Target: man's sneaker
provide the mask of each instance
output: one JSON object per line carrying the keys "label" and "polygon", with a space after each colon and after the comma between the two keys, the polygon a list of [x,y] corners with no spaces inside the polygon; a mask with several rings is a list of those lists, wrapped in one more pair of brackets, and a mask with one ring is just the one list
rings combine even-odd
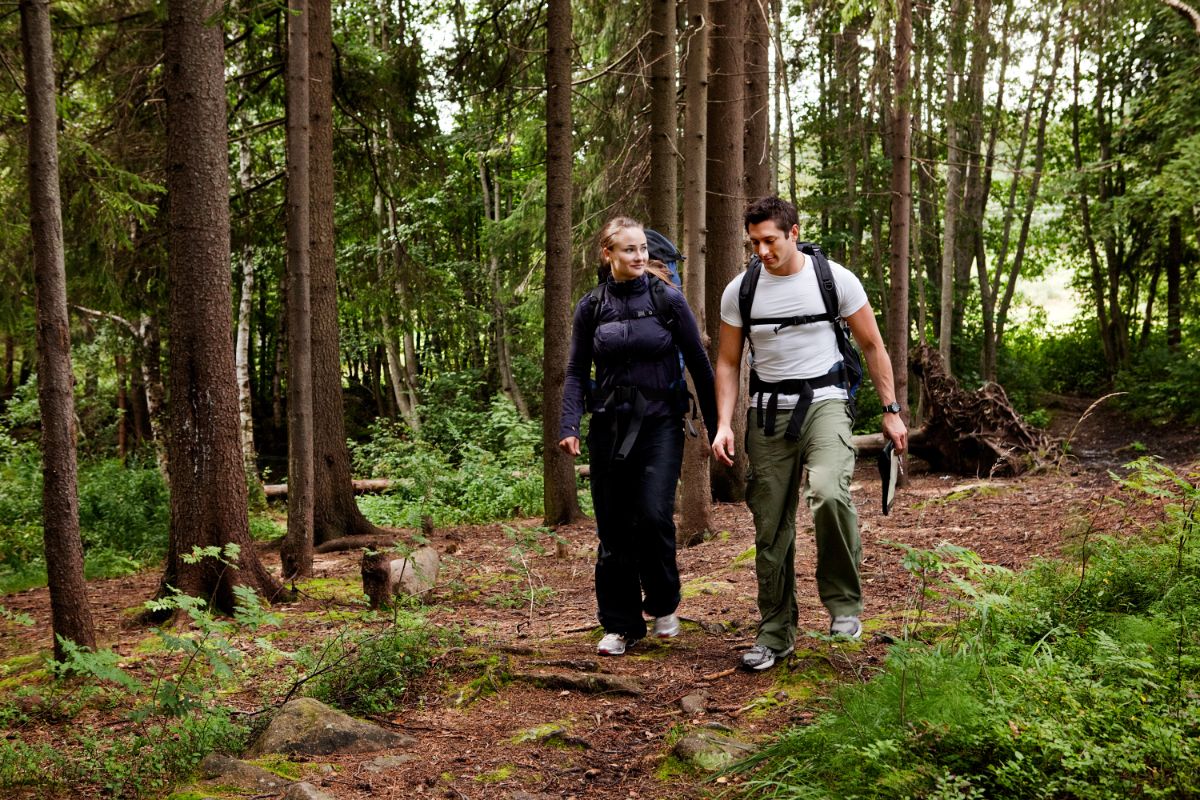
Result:
{"label": "man's sneaker", "polygon": [[616,633],[607,633],[600,641],[597,648],[597,652],[601,655],[619,656],[624,654],[627,646],[631,646],[636,640],[629,641],[624,635]]}
{"label": "man's sneaker", "polygon": [[742,656],[741,663],[743,667],[755,671],[761,671],[771,668],[775,663],[791,654],[795,648],[789,646],[785,650],[777,652],[763,645],[756,644]]}
{"label": "man's sneaker", "polygon": [[657,638],[663,639],[676,637],[680,632],[680,621],[677,615],[673,613],[662,617],[655,618],[653,626],[653,635]]}
{"label": "man's sneaker", "polygon": [[830,636],[843,637],[856,640],[861,637],[862,627],[860,619],[856,616],[835,616],[830,627]]}

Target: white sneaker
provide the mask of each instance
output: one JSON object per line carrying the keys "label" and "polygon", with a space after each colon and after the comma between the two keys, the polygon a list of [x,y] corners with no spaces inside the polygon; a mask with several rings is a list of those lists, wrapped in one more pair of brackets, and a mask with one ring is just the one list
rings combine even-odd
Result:
{"label": "white sneaker", "polygon": [[677,615],[673,613],[662,617],[655,618],[653,626],[653,635],[659,639],[673,638],[679,634],[681,629],[680,621]]}
{"label": "white sneaker", "polygon": [[862,631],[862,627],[860,619],[856,616],[835,616],[832,621],[830,628],[830,635],[844,637],[855,640],[860,639]]}
{"label": "white sneaker", "polygon": [[618,656],[624,654],[627,646],[627,641],[624,635],[616,633],[607,633],[600,641],[597,647],[597,652],[602,655]]}

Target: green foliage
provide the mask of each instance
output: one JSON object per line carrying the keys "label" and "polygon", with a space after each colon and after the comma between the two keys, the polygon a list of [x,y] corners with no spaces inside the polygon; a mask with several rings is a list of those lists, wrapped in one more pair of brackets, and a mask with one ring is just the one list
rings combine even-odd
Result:
{"label": "green foliage", "polygon": [[1183,347],[1172,351],[1163,344],[1158,344],[1140,352],[1129,366],[1118,375],[1116,385],[1117,390],[1128,392],[1121,399],[1121,405],[1137,419],[1157,425],[1180,423],[1200,427],[1200,408],[1195,401],[1195,393],[1200,384],[1200,346]]}
{"label": "green foliage", "polygon": [[368,714],[390,712],[403,700],[413,681],[430,669],[435,655],[443,649],[458,642],[454,632],[432,626],[421,615],[402,608],[394,608],[391,619],[378,629],[356,634],[345,632],[319,651],[308,648],[296,653],[296,660],[312,677],[307,686],[306,692],[314,698],[350,711]]}
{"label": "green foliage", "polygon": [[360,498],[360,508],[376,524],[417,528],[426,515],[437,525],[476,523],[542,513],[542,471],[539,453],[541,438],[539,422],[521,418],[506,397],[496,396],[486,407],[472,408],[474,401],[449,402],[436,425],[432,420],[419,438],[412,438],[406,428],[382,420],[376,423],[370,441],[351,445],[356,469],[359,473],[393,478],[393,486],[387,494]]}
{"label": "green foliage", "polygon": [[[883,673],[870,683],[841,689],[816,725],[791,729],[741,769],[757,768],[746,783],[745,796],[780,798],[1039,798],[1186,797],[1200,793],[1200,651],[1200,544],[1195,537],[1196,475],[1181,477],[1148,458],[1133,463],[1124,488],[1166,505],[1166,525],[1135,538],[1086,540],[1072,562],[1044,561],[1017,577],[988,577],[980,588],[954,583],[971,598],[971,612],[950,636],[931,646],[912,641],[895,645]],[[946,556],[911,550],[905,560],[916,575],[938,574]]]}
{"label": "green foliage", "polygon": [[160,797],[175,784],[191,775],[205,755],[217,749],[237,751],[246,737],[247,727],[234,722],[224,710],[214,709],[200,716],[183,718],[121,730],[86,728],[53,745],[43,743],[31,744],[18,739],[0,739],[0,791],[18,793],[34,789],[41,796],[64,794],[129,799]]}
{"label": "green foliage", "polygon": [[[133,460],[128,465],[114,458],[81,463],[79,470],[79,522],[85,557],[85,573],[88,578],[118,577],[160,560],[166,549],[169,521],[169,496],[158,467]],[[0,433],[0,590],[7,591],[45,583],[41,520],[42,484],[40,454],[32,444],[14,442],[10,436]]]}

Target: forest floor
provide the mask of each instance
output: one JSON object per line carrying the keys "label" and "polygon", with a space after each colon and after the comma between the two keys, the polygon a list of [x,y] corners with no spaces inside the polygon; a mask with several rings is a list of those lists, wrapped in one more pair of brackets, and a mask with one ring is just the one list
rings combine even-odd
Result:
{"label": "forest floor", "polygon": [[[738,777],[713,779],[684,769],[670,756],[672,745],[685,731],[712,728],[754,745],[821,713],[837,685],[871,679],[887,657],[889,642],[899,638],[917,598],[915,582],[902,567],[900,544],[929,549],[945,541],[972,549],[986,562],[1018,570],[1039,556],[1052,556],[1091,520],[1096,531],[1118,533],[1130,523],[1130,509],[1100,503],[1117,488],[1107,472],[1145,452],[1178,466],[1200,460],[1200,431],[1144,430],[1104,405],[1075,428],[1085,403],[1056,411],[1052,433],[1071,438],[1071,458],[1058,470],[1011,479],[956,477],[913,468],[890,516],[880,515],[877,473],[867,459],[860,463],[852,486],[864,542],[865,628],[862,643],[836,642],[822,635],[829,623],[816,595],[811,527],[801,511],[797,566],[801,634],[796,657],[770,671],[752,674],[734,668],[742,651],[753,644],[756,615],[752,521],[743,504],[719,505],[714,511],[715,539],[680,552],[683,631],[676,640],[639,642],[624,657],[598,658],[593,589],[594,527],[587,522],[548,532],[535,520],[437,530],[431,542],[442,555],[442,573],[427,610],[430,621],[459,630],[464,644],[438,655],[435,668],[410,689],[400,709],[375,721],[415,737],[417,743],[381,769],[374,761],[380,754],[322,757],[302,766],[308,779],[336,798],[692,798],[713,796]],[[286,650],[336,634],[347,611],[362,608],[358,552],[318,555],[315,575],[298,602],[282,606],[285,632],[274,643]],[[131,657],[150,633],[131,622],[133,611],[154,592],[159,575],[142,574],[89,585],[101,638],[113,650]],[[0,598],[5,607],[32,615],[37,625],[2,637],[0,661],[45,649],[50,616],[45,588]],[[590,672],[636,679],[643,689],[639,696],[545,687],[511,677],[521,674]],[[38,722],[15,734],[34,741],[58,741],[66,732]],[[270,676],[247,675],[245,706],[252,709]],[[705,711],[687,714],[679,708],[681,697],[705,692]],[[121,728],[120,709],[112,709],[82,723]],[[552,727],[561,733],[538,740]]]}

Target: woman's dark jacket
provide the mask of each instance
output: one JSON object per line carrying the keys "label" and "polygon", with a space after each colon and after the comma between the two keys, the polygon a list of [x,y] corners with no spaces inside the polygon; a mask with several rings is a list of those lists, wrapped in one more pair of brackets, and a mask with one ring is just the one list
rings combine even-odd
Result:
{"label": "woman's dark jacket", "polygon": [[701,342],[696,321],[682,294],[674,287],[664,283],[661,298],[667,301],[669,312],[655,313],[648,282],[660,280],[647,274],[630,281],[618,282],[609,279],[602,295],[598,317],[591,296],[585,294],[575,308],[570,353],[565,379],[559,439],[579,435],[580,421],[586,405],[592,362],[596,365],[596,387],[592,403],[602,402],[615,387],[635,387],[647,391],[645,417],[682,416],[681,405],[666,398],[680,377],[679,353],[691,377],[710,441],[716,430],[716,409],[713,370]]}

